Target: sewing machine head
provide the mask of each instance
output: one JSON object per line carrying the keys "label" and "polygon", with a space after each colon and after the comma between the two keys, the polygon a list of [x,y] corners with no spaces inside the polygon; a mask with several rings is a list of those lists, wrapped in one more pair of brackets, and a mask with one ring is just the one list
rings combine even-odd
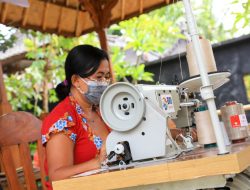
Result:
{"label": "sewing machine head", "polygon": [[169,130],[167,126],[167,118],[177,119],[178,114],[181,109],[181,102],[183,93],[180,90],[178,86],[170,85],[134,85],[127,83],[115,83],[106,89],[101,99],[100,106],[101,114],[105,122],[113,131],[108,136],[106,142],[106,148],[110,161],[112,156],[116,156],[111,160],[122,160],[127,163],[131,161],[141,160],[158,157],[174,157],[180,153],[180,148],[172,138]]}

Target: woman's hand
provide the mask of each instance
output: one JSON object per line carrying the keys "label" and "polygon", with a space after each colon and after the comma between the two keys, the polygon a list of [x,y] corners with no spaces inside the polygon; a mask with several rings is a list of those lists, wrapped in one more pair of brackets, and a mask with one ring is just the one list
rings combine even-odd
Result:
{"label": "woman's hand", "polygon": [[102,164],[106,159],[107,155],[106,152],[106,148],[105,144],[107,143],[103,142],[103,144],[100,150],[100,152],[95,159],[96,165],[99,169],[100,168]]}
{"label": "woman's hand", "polygon": [[176,129],[176,124],[175,123],[172,119],[168,118],[167,121],[167,127],[170,129]]}
{"label": "woman's hand", "polygon": [[[175,123],[172,119],[168,118],[167,121],[167,125],[170,130],[172,137],[172,138],[178,140],[176,141],[181,141],[183,140],[177,137],[181,134],[183,134],[185,137],[185,132],[180,128],[176,128],[176,124]],[[192,135],[193,141],[194,142],[198,141],[197,134],[197,132],[195,128],[191,128],[190,133],[191,137]]]}
{"label": "woman's hand", "polygon": [[106,142],[103,142],[103,144],[100,151],[99,158],[101,162],[105,161],[107,157],[106,148]]}
{"label": "woman's hand", "polygon": [[[101,168],[102,161],[103,162],[106,158],[106,149],[105,142],[104,142],[99,154],[93,159],[90,160],[83,163],[74,165],[74,143],[65,135],[61,133],[60,133],[53,135],[51,139],[47,143],[46,147],[47,161],[48,159],[49,176],[50,180],[54,181],[57,180],[65,179],[77,174],[88,171]],[[54,151],[56,150],[61,150],[59,151]]]}

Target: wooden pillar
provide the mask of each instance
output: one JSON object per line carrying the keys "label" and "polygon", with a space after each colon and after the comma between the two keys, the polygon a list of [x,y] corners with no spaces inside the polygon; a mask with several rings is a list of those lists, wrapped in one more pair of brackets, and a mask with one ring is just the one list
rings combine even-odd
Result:
{"label": "wooden pillar", "polygon": [[[111,15],[111,11],[113,7],[117,4],[118,0],[110,0],[106,1],[98,0],[80,0],[80,1],[84,6],[86,10],[90,13],[90,15],[95,27],[95,31],[97,32],[99,39],[101,47],[101,48],[107,52],[109,52],[107,37],[105,29],[106,28],[109,26]],[[110,59],[110,63],[109,68],[112,75],[112,79],[114,83],[115,80],[115,76],[114,74],[112,64]]]}
{"label": "wooden pillar", "polygon": [[108,45],[106,32],[104,28],[100,29],[97,30],[99,31],[96,31],[98,35],[101,47],[101,48],[107,52],[109,51]]}
{"label": "wooden pillar", "polygon": [[8,113],[12,112],[12,109],[10,104],[7,99],[7,96],[5,87],[3,77],[2,65],[0,62],[0,116],[5,114]]}
{"label": "wooden pillar", "polygon": [[[8,113],[12,112],[12,109],[10,104],[7,99],[7,96],[5,87],[3,77],[2,65],[0,62],[0,117]],[[16,145],[10,148],[12,154],[13,160],[14,158],[15,167],[17,168],[21,166],[20,154],[19,153],[18,146]],[[3,166],[1,166],[0,167],[0,171],[2,171]],[[1,165],[3,164],[2,163],[0,159]],[[0,126],[1,127],[6,127],[4,126]],[[8,130],[7,127],[6,130]]]}

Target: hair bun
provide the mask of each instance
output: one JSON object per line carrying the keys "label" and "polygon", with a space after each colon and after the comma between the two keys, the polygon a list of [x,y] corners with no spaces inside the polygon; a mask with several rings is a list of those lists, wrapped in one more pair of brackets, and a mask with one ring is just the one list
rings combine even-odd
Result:
{"label": "hair bun", "polygon": [[64,99],[69,95],[70,89],[67,83],[66,85],[64,80],[63,82],[59,83],[56,87],[55,89],[57,96],[58,97],[60,101]]}

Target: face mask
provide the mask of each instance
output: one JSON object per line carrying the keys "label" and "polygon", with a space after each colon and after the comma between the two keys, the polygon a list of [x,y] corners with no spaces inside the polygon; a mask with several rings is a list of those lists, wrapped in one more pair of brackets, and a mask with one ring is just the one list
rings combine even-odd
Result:
{"label": "face mask", "polygon": [[85,80],[81,78],[82,81],[86,83],[88,87],[88,91],[87,92],[83,92],[79,87],[78,89],[83,96],[92,104],[94,105],[98,105],[100,101],[101,96],[106,88],[108,87],[109,83],[107,82],[91,81],[85,81]]}

